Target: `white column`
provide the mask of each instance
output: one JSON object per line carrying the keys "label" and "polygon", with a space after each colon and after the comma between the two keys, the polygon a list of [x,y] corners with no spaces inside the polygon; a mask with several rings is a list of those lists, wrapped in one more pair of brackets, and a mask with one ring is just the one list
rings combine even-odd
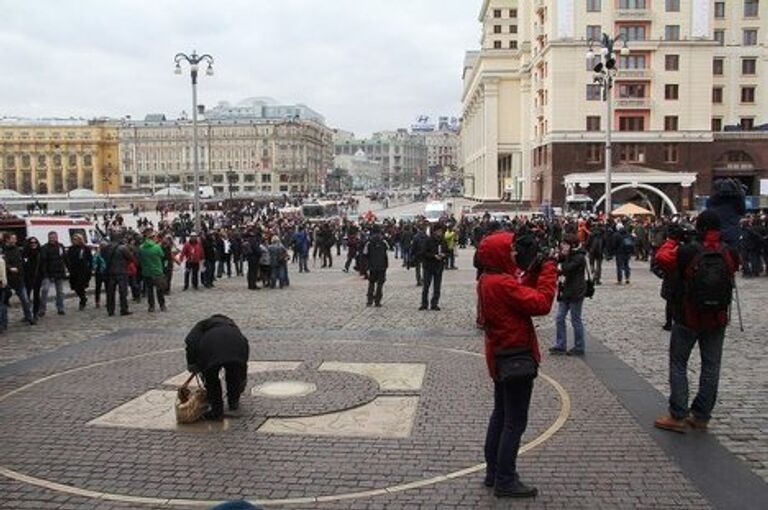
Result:
{"label": "white column", "polygon": [[499,118],[498,81],[489,81],[484,86],[483,100],[484,104],[484,117],[483,128],[485,151],[484,150],[485,157],[482,180],[481,200],[500,200],[498,180],[498,124]]}

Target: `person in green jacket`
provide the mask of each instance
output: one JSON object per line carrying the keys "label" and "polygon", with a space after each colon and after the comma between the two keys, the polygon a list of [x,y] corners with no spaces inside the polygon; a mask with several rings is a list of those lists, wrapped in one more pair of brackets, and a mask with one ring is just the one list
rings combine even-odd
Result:
{"label": "person in green jacket", "polygon": [[166,312],[165,297],[165,292],[167,289],[167,282],[164,265],[166,258],[165,253],[159,241],[159,236],[150,229],[146,229],[144,233],[145,238],[139,249],[139,255],[142,277],[144,279],[148,302],[148,310],[150,313],[155,311],[155,294],[161,311]]}

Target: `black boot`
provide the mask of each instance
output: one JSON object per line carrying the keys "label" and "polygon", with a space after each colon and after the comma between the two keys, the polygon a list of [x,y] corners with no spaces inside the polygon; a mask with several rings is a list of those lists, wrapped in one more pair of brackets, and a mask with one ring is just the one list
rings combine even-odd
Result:
{"label": "black boot", "polygon": [[536,497],[538,493],[537,488],[527,486],[518,480],[516,480],[510,487],[506,488],[496,487],[494,490],[494,495],[498,498],[527,498]]}

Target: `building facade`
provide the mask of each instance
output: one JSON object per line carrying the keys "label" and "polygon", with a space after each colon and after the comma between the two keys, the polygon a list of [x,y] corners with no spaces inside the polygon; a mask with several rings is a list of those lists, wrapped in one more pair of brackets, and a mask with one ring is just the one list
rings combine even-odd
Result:
{"label": "building facade", "polygon": [[[223,102],[205,114],[198,122],[198,146],[201,185],[213,186],[215,193],[307,193],[322,191],[327,173],[333,168],[333,152],[332,131],[325,126],[323,117],[304,106],[279,106],[262,99],[248,99],[233,107]],[[125,121],[119,129],[122,188],[126,190],[154,191],[168,187],[176,187],[189,191],[194,190],[193,135],[192,123],[187,117],[169,121],[162,115],[150,115],[143,121]]]}
{"label": "building facade", "polygon": [[19,119],[0,119],[0,189],[9,189],[25,194],[66,193],[76,189],[87,189],[100,193],[117,192],[120,184],[120,169],[118,153],[118,131],[116,122],[103,120],[44,119],[39,120]]}
{"label": "building facade", "polygon": [[335,156],[353,156],[361,151],[365,154],[368,160],[381,165],[381,185],[387,189],[409,187],[419,185],[426,176],[428,168],[428,155],[426,142],[424,137],[418,134],[409,133],[407,129],[374,133],[372,137],[367,139],[356,139],[352,133],[337,130],[335,145]]}
{"label": "building facade", "polygon": [[430,116],[420,116],[415,124],[411,126],[412,133],[423,136],[427,147],[427,164],[429,175],[434,176],[441,175],[447,177],[452,176],[459,167],[460,163],[460,149],[461,145],[459,136],[460,126],[458,119],[454,117],[440,116],[436,124],[430,121]]}
{"label": "building facade", "polygon": [[341,154],[334,157],[334,169],[338,169],[343,171],[348,175],[351,180],[352,189],[361,190],[379,189],[382,185],[382,165],[380,161],[370,160],[362,149],[351,155]]}
{"label": "building facade", "polygon": [[[567,193],[587,194],[598,200],[606,193],[599,177],[605,165],[606,105],[598,85],[593,82],[595,61],[586,62],[586,49],[604,33],[622,38],[631,53],[617,56],[617,69],[612,95],[613,164],[622,170],[637,169],[636,175],[624,175],[630,184],[667,179],[675,182],[649,184],[651,189],[628,185],[617,196],[619,201],[638,197],[657,206],[671,197],[677,208],[692,208],[696,196],[708,195],[713,179],[727,175],[738,178],[756,195],[760,177],[768,178],[768,128],[768,88],[759,81],[768,74],[767,30],[768,2],[755,0],[716,1],[706,0],[484,0],[479,18],[484,27],[481,50],[466,53],[464,72],[462,143],[466,193],[482,201],[509,198],[533,204],[564,205]],[[657,173],[695,174],[696,178],[662,179]]]}

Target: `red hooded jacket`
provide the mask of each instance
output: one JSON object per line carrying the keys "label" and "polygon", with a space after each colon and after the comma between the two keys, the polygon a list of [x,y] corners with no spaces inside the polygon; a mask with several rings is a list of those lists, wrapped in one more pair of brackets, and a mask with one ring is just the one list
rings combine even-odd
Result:
{"label": "red hooded jacket", "polygon": [[[660,246],[655,255],[655,259],[658,264],[668,275],[679,275],[682,282],[691,277],[690,266],[697,253],[701,248],[688,244],[681,246],[677,240],[669,239]],[[726,326],[728,322],[728,311],[724,310],[716,312],[698,312],[682,292],[676,292],[672,302],[675,319],[687,327],[696,330],[710,330]],[[721,242],[721,235],[719,231],[711,230],[704,233],[702,243],[704,249],[713,250],[720,250],[726,248]],[[732,276],[738,268],[739,258],[731,249],[725,249],[725,257]]]}
{"label": "red hooded jacket", "polygon": [[484,271],[478,282],[478,323],[485,329],[485,351],[488,370],[492,378],[496,378],[495,353],[500,350],[511,348],[530,347],[535,361],[540,362],[541,356],[533,323],[531,317],[547,315],[550,311],[556,292],[557,269],[553,261],[545,261],[538,275],[522,275],[511,256],[511,251],[514,241],[514,235],[508,232],[499,232],[487,236],[481,243],[478,250],[478,259]]}

